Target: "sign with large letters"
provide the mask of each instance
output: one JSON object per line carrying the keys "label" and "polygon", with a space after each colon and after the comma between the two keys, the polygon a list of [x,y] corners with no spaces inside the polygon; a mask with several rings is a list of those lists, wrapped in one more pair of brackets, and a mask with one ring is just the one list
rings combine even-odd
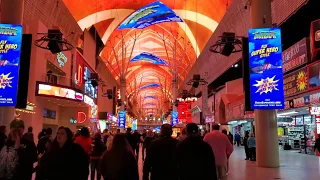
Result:
{"label": "sign with large letters", "polygon": [[309,42],[307,38],[304,38],[292,46],[287,49],[288,50],[283,51],[282,55],[283,63],[283,72],[286,72],[296,68],[307,63],[310,57],[308,56],[310,55],[309,50],[310,50],[309,46]]}
{"label": "sign with large letters", "polygon": [[250,91],[251,103],[252,109],[284,109],[284,94],[283,81],[282,58],[281,29],[277,28],[263,28],[261,29],[251,29],[248,31],[249,51],[249,58],[250,80]]}
{"label": "sign with large letters", "polygon": [[20,57],[22,38],[22,25],[6,24],[0,24],[0,106],[16,106],[18,85],[19,71]]}

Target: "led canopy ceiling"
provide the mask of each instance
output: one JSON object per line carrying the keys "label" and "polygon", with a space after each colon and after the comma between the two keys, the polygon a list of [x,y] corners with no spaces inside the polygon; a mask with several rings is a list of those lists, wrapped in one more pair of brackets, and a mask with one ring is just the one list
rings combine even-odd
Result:
{"label": "led canopy ceiling", "polygon": [[167,22],[183,22],[183,20],[173,11],[167,6],[161,2],[160,1],[156,1],[156,2],[150,4],[134,12],[127,18],[124,21],[117,29],[132,28],[142,29],[158,23]]}
{"label": "led canopy ceiling", "polygon": [[168,63],[163,60],[160,58],[150,53],[144,52],[136,56],[132,59],[131,58],[130,62],[137,62],[141,61],[143,62],[147,62],[158,65],[164,65],[168,66]]}
{"label": "led canopy ceiling", "polygon": [[[100,55],[101,60],[104,62],[114,77],[120,83],[120,79],[125,79],[126,85],[126,94],[128,98],[128,102],[134,106],[141,112],[147,103],[156,103],[158,106],[148,108],[156,117],[166,112],[172,107],[172,87],[173,77],[181,85],[203,49],[205,48],[207,42],[214,32],[226,12],[227,6],[231,4],[231,0],[163,0],[159,1],[153,0],[62,0],[78,23],[81,29],[85,31],[94,26],[98,34],[105,46]],[[145,98],[151,96],[156,98]],[[86,46],[83,47],[85,52]]]}

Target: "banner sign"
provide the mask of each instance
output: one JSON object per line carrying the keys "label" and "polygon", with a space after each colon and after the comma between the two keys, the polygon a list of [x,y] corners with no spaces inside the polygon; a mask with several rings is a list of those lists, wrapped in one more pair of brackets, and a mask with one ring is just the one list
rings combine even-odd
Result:
{"label": "banner sign", "polygon": [[320,93],[317,93],[310,95],[310,104],[316,104],[320,103]]}
{"label": "banner sign", "polygon": [[250,91],[251,103],[252,109],[284,109],[284,97],[283,78],[282,61],[282,57],[281,30],[278,28],[264,28],[262,29],[250,29],[248,33],[249,49],[249,57],[250,79]]}
{"label": "banner sign", "polygon": [[126,111],[122,110],[120,112],[119,110],[118,117],[118,128],[125,128],[126,126]]}
{"label": "banner sign", "polygon": [[173,126],[177,124],[178,124],[178,111],[172,111],[171,116],[171,125]]}
{"label": "banner sign", "polygon": [[283,72],[286,72],[291,70],[304,64],[306,64],[309,58],[309,44],[307,40],[307,38],[304,38],[286,50],[282,52],[283,66]]}
{"label": "banner sign", "polygon": [[285,97],[293,96],[294,95],[305,92],[308,90],[308,84],[307,69],[305,68],[303,68],[284,76],[284,93]]}
{"label": "banner sign", "polygon": [[39,82],[37,82],[36,85],[36,95],[39,96],[55,97],[62,98],[79,101],[83,101],[84,100],[84,96],[83,94],[72,89],[66,87],[62,87],[46,84]]}
{"label": "banner sign", "polygon": [[168,66],[168,63],[159,57],[150,53],[144,52],[136,56],[132,59],[131,58],[130,62],[146,62],[151,63],[157,65],[163,65]]}
{"label": "banner sign", "polygon": [[145,6],[142,8],[134,12],[122,22],[118,28],[118,29],[133,28],[142,29],[150,26],[156,24],[166,22],[183,22],[182,18],[181,18],[172,10],[167,6],[161,2],[157,1],[155,2]]}
{"label": "banner sign", "polygon": [[22,25],[6,24],[0,24],[0,106],[16,106],[17,95],[19,72],[20,56],[22,37]]}
{"label": "banner sign", "polygon": [[310,91],[312,89],[318,89],[320,86],[320,62],[317,62],[308,66],[309,78],[309,87]]}

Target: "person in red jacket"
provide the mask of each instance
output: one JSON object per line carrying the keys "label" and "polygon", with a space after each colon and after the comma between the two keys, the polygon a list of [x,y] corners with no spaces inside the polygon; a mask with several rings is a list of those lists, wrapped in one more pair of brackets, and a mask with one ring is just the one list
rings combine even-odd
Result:
{"label": "person in red jacket", "polygon": [[83,127],[80,131],[80,136],[79,136],[75,139],[75,143],[79,144],[87,153],[89,155],[91,154],[92,150],[92,138],[90,137],[90,133],[88,128],[87,127]]}

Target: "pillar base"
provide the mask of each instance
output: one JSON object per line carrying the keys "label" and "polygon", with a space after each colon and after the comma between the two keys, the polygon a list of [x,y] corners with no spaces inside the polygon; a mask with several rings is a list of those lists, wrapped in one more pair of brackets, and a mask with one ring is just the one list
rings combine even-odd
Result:
{"label": "pillar base", "polygon": [[259,167],[272,168],[276,168],[280,166],[279,157],[278,134],[277,130],[278,126],[277,125],[277,121],[276,110],[255,110],[255,114],[256,144],[256,150],[257,164]]}
{"label": "pillar base", "polygon": [[15,107],[0,107],[0,125],[3,125],[7,127],[8,130],[10,128],[10,124],[13,119],[14,121],[15,115]]}

